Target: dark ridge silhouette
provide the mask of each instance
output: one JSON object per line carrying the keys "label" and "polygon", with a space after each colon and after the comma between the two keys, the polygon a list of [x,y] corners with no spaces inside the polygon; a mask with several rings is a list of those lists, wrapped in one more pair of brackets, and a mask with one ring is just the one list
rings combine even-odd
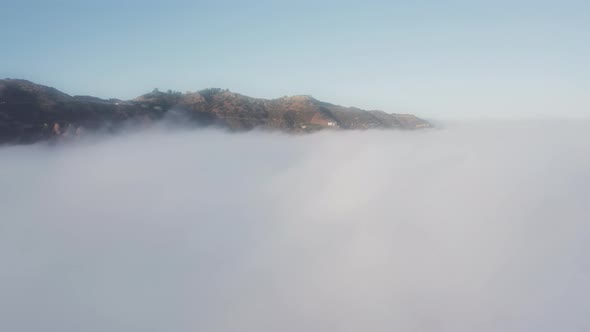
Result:
{"label": "dark ridge silhouette", "polygon": [[102,129],[112,131],[131,121],[146,125],[172,114],[179,115],[184,123],[197,126],[216,126],[236,131],[250,130],[256,128],[276,130],[287,132],[313,132],[324,129],[419,129],[433,126],[426,121],[409,114],[391,114],[381,111],[367,111],[360,109],[335,105],[317,100],[309,96],[295,96],[269,100],[249,97],[221,89],[208,89],[197,92],[180,93],[169,90],[165,92],[155,90],[132,100],[102,99],[90,96],[70,96],[54,88],[41,85],[25,80],[7,79],[0,81],[0,143],[29,143],[56,138],[76,137],[87,131]]}

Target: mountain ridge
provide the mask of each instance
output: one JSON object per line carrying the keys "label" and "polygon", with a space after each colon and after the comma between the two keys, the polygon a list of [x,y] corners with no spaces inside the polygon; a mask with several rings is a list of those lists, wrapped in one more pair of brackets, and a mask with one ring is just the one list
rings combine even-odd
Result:
{"label": "mountain ridge", "polygon": [[56,138],[79,136],[84,132],[106,128],[110,130],[116,130],[129,120],[147,124],[160,120],[170,113],[182,114],[184,122],[198,126],[215,126],[236,131],[243,131],[258,128],[297,133],[302,132],[313,132],[325,129],[343,130],[358,129],[417,129],[433,127],[430,123],[410,114],[392,114],[380,111],[341,106],[321,101],[307,95],[286,96],[274,99],[264,99],[250,97],[224,89],[213,88],[183,93],[171,91],[163,92],[157,89],[130,100],[104,99],[91,96],[72,96],[54,88],[19,79],[1,79],[0,84],[0,143],[29,143]]}

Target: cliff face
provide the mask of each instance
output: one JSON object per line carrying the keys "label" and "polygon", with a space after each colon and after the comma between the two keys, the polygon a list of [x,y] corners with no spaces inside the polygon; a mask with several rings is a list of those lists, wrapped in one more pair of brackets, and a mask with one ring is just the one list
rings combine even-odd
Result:
{"label": "cliff face", "polygon": [[191,124],[202,126],[213,125],[234,130],[249,130],[255,128],[272,129],[290,132],[311,132],[328,128],[337,129],[361,129],[382,128],[415,129],[431,127],[429,123],[412,115],[400,114],[391,114],[380,111],[367,111],[355,108],[349,108],[322,102],[307,96],[298,96],[269,100],[253,98],[219,89],[209,89],[191,93],[160,92],[156,90],[132,100],[124,101],[113,99],[106,100],[87,96],[70,96],[55,89],[23,80],[7,80],[0,80],[0,143],[29,143],[56,137],[76,136],[85,131],[101,129],[115,130],[128,121],[135,121],[145,124],[161,119],[168,114],[183,114],[182,119]]}

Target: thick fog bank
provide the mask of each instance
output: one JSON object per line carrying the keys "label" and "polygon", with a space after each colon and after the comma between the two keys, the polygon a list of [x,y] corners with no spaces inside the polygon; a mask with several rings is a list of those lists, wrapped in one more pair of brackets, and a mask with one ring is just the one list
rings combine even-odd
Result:
{"label": "thick fog bank", "polygon": [[218,131],[154,130],[57,146],[38,145],[0,148],[0,330],[13,332],[54,331],[68,332],[299,331],[479,331],[589,331],[588,306],[590,294],[590,122],[549,122],[452,123],[441,129],[411,132],[389,131],[329,132],[300,136],[263,133],[229,134]]}

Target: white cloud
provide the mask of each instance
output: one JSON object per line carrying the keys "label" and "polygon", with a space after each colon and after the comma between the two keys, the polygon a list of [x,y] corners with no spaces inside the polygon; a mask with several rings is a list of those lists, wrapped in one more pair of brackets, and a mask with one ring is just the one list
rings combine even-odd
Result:
{"label": "white cloud", "polygon": [[413,132],[386,131],[328,132],[301,137],[266,133],[230,134],[218,131],[179,131],[155,130],[59,146],[4,147],[0,149],[0,330],[7,331],[397,331],[588,331],[586,305],[590,292],[589,242],[590,138],[586,122],[536,122],[474,123],[452,124],[443,129]]}

